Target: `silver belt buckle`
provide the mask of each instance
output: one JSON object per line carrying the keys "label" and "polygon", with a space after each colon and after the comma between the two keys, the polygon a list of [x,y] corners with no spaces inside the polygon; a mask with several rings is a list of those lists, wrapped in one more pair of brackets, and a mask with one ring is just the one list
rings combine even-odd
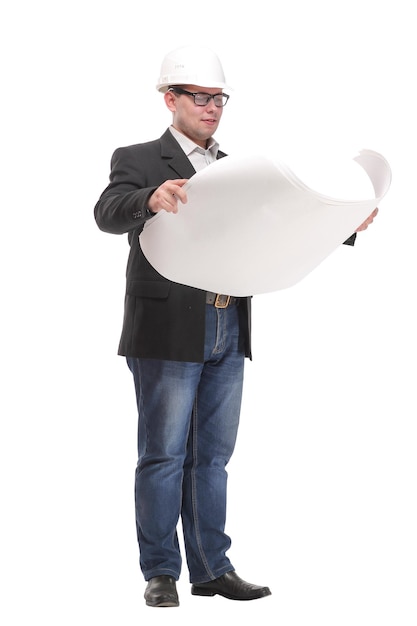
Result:
{"label": "silver belt buckle", "polygon": [[222,294],[216,294],[216,298],[214,304],[215,307],[221,309],[227,308],[230,302],[231,296]]}

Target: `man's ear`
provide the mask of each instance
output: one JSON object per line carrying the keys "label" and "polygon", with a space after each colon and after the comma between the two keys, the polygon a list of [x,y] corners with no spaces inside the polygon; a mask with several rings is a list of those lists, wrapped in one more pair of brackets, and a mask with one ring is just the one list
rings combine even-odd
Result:
{"label": "man's ear", "polygon": [[176,100],[175,95],[172,91],[168,91],[164,94],[164,98],[167,108],[172,112],[176,111]]}

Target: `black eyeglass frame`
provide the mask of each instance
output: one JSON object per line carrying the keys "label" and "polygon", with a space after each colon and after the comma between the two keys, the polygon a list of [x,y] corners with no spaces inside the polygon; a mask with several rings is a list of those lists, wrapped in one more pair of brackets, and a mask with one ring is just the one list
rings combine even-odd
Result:
{"label": "black eyeglass frame", "polygon": [[[204,92],[190,92],[181,88],[182,87],[172,86],[167,90],[173,92],[179,95],[187,95],[193,97],[195,106],[206,106],[212,98],[215,106],[221,108],[225,106],[230,96],[222,92],[217,93],[212,95]],[[204,104],[200,104],[196,102],[196,96],[206,96],[207,100]],[[222,99],[222,104],[218,104],[215,99],[215,98],[220,96]]]}

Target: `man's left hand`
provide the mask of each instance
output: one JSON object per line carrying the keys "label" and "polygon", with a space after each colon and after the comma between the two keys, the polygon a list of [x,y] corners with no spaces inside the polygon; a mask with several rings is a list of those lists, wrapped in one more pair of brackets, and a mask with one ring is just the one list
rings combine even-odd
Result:
{"label": "man's left hand", "polygon": [[375,208],[374,210],[368,218],[357,228],[355,232],[359,232],[367,229],[368,226],[372,223],[378,212],[378,208]]}

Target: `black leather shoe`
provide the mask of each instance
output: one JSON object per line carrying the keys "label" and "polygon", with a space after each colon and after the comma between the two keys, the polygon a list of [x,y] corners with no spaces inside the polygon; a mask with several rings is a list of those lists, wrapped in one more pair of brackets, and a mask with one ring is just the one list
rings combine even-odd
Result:
{"label": "black leather shoe", "polygon": [[192,595],[207,596],[213,596],[217,594],[229,599],[236,600],[251,600],[261,598],[272,594],[268,587],[264,587],[251,584],[241,579],[234,571],[230,571],[218,578],[209,582],[193,584],[191,590]]}
{"label": "black leather shoe", "polygon": [[161,575],[150,579],[146,588],[144,595],[146,601],[146,605],[154,607],[174,607],[179,606],[179,602],[176,587],[176,582],[173,577],[166,575]]}

